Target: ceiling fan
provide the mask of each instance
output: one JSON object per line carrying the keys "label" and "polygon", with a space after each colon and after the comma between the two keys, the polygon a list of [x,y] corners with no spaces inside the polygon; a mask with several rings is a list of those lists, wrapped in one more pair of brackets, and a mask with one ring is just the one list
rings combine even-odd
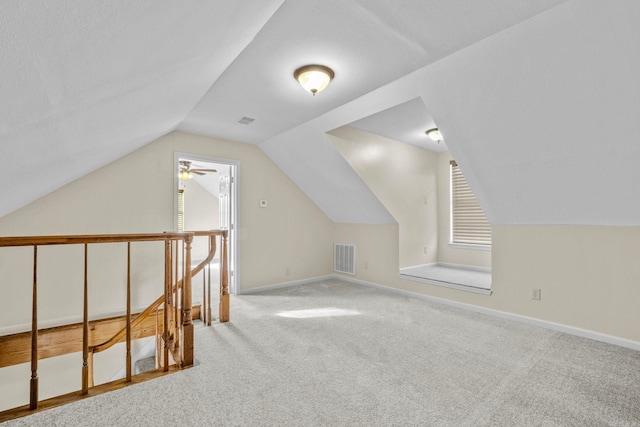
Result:
{"label": "ceiling fan", "polygon": [[180,179],[187,180],[192,178],[192,174],[200,175],[204,175],[211,172],[217,172],[216,169],[192,168],[192,164],[191,161],[184,160],[180,160],[179,163],[179,175],[178,173]]}

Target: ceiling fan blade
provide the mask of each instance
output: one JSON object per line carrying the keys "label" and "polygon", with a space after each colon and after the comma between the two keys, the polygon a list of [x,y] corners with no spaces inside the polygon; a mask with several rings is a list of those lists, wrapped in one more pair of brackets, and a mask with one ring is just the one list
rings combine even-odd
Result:
{"label": "ceiling fan blade", "polygon": [[188,172],[190,172],[197,175],[205,175],[205,172],[202,172],[198,170],[191,170]]}
{"label": "ceiling fan blade", "polygon": [[191,169],[191,172],[201,172],[205,173],[210,172],[217,172],[217,170],[215,169],[203,169],[198,168],[194,169]]}

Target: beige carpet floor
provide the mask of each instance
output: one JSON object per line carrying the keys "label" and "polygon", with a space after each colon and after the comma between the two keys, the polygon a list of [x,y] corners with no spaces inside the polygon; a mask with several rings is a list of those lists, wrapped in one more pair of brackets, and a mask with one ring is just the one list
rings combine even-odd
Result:
{"label": "beige carpet floor", "polygon": [[232,323],[196,328],[196,354],[198,365],[182,372],[6,423],[6,426],[468,426],[640,426],[640,352],[483,315],[444,305],[334,280],[232,298]]}

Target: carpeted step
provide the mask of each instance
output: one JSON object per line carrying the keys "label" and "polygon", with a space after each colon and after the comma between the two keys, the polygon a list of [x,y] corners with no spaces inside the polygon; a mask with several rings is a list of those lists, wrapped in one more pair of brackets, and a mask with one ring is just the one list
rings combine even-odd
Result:
{"label": "carpeted step", "polygon": [[138,374],[154,370],[156,367],[155,356],[137,360],[135,363],[135,374]]}

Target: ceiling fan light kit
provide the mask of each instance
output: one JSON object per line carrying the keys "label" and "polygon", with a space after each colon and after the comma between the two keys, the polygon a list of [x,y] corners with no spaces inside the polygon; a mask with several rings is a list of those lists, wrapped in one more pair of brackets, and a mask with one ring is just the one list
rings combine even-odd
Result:
{"label": "ceiling fan light kit", "polygon": [[217,169],[192,168],[191,165],[192,165],[190,161],[180,160],[179,163],[179,167],[180,169],[178,175],[179,179],[184,180],[189,180],[193,178],[193,174],[201,175],[205,175],[207,173],[213,172],[217,172]]}
{"label": "ceiling fan light kit", "polygon": [[330,68],[323,65],[313,65],[307,65],[299,68],[294,71],[294,77],[306,91],[310,92],[313,95],[325,89],[336,74]]}

